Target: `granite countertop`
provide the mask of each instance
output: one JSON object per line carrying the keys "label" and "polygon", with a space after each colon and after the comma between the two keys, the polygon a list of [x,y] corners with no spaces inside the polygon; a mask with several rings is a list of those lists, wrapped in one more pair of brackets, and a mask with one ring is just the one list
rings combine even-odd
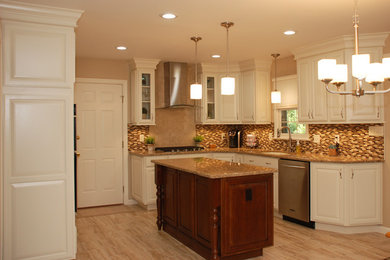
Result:
{"label": "granite countertop", "polygon": [[[293,153],[288,153],[281,151],[268,151],[259,149],[239,148],[216,148],[214,149],[207,149],[200,151],[176,152],[158,152],[138,151],[129,151],[129,153],[133,155],[144,156],[163,156],[168,155],[191,154],[196,154],[209,153],[230,153],[247,154],[278,158],[304,161],[317,162],[325,162],[348,163],[352,163],[375,162],[383,162],[384,160],[380,158],[365,158],[367,159],[353,157],[343,156],[333,156],[311,153],[303,153],[299,154]],[[270,154],[267,152],[280,152],[284,154]]]}
{"label": "granite countertop", "polygon": [[153,163],[175,169],[195,174],[201,176],[213,179],[231,177],[265,174],[271,174],[278,171],[276,169],[245,164],[230,162],[214,159],[200,157],[198,158],[186,158],[174,159],[152,160]]}

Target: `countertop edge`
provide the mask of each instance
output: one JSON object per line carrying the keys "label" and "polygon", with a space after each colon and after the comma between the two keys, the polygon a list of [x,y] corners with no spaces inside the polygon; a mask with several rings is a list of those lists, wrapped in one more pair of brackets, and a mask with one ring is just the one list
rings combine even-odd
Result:
{"label": "countertop edge", "polygon": [[329,156],[325,155],[308,153],[304,153],[300,155],[294,153],[290,153],[287,155],[275,155],[267,154],[263,153],[269,151],[261,150],[245,149],[245,150],[237,148],[221,148],[219,149],[206,149],[202,151],[178,152],[164,152],[158,153],[154,152],[148,153],[149,152],[129,151],[129,155],[134,155],[142,157],[164,156],[175,155],[196,154],[219,153],[233,153],[250,155],[268,157],[280,159],[286,159],[304,161],[314,162],[333,163],[367,163],[384,162],[384,159],[375,158],[371,159],[357,159],[351,158],[344,156]]}

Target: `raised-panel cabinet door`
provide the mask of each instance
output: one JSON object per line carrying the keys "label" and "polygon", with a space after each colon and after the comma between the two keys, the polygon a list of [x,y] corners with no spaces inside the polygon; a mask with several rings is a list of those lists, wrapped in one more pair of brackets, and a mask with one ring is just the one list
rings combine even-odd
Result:
{"label": "raised-panel cabinet door", "polygon": [[147,167],[146,170],[146,177],[145,175],[146,181],[146,200],[143,202],[147,205],[155,204],[156,202],[156,194],[155,175],[155,167]]}
{"label": "raised-panel cabinet door", "polygon": [[164,201],[162,210],[163,218],[169,224],[177,228],[177,171],[170,168],[165,168],[165,172],[163,175],[163,201]]}
{"label": "raised-panel cabinet door", "polygon": [[177,201],[178,199],[178,227],[182,232],[194,237],[195,232],[194,227],[194,195],[195,175],[183,172],[179,172],[178,177],[178,190],[177,192],[178,196]]}
{"label": "raised-panel cabinet door", "polygon": [[347,176],[349,185],[348,184],[349,194],[349,225],[372,224],[378,224],[382,223],[382,164],[372,163],[368,164],[355,164],[348,167],[348,172]]}
{"label": "raised-panel cabinet door", "polygon": [[316,122],[327,121],[328,113],[327,96],[327,92],[322,82],[318,80],[318,61],[324,57],[318,56],[311,60],[312,73],[311,76],[311,83],[310,85],[312,89],[312,94],[311,98],[312,104],[311,120]]}
{"label": "raised-panel cabinet door", "polygon": [[344,224],[344,180],[345,176],[343,166],[339,164],[311,163],[311,221],[318,221],[322,223],[337,224]]}
{"label": "raised-panel cabinet door", "polygon": [[142,178],[143,172],[142,157],[132,156],[131,163],[131,176],[132,184],[131,182],[132,188],[132,196],[138,201],[142,201],[143,196],[142,191],[142,184],[143,186]]}
{"label": "raised-panel cabinet door", "polygon": [[297,60],[298,85],[298,116],[300,122],[306,122],[311,121],[312,117],[311,113],[312,113],[311,109],[312,99],[311,101],[312,95],[312,91],[311,78],[312,68],[310,63],[308,59]]}
{"label": "raised-panel cabinet door", "polygon": [[[233,95],[221,95],[221,87],[219,83],[219,88],[218,93],[220,97],[220,112],[219,110],[220,116],[220,122],[223,123],[238,123],[240,120],[239,110],[240,80],[238,76],[239,75],[229,75],[235,78],[235,94]],[[219,77],[220,82],[222,77]]]}
{"label": "raised-panel cabinet door", "polygon": [[256,84],[255,71],[250,71],[246,72],[242,72],[241,90],[241,101],[242,118],[241,116],[242,122],[251,123],[255,122],[255,113],[256,105],[255,101],[256,93]]}

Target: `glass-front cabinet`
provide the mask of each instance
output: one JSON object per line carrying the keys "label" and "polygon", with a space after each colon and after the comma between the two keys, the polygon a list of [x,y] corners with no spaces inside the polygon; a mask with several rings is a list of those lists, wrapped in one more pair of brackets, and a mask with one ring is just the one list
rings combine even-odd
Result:
{"label": "glass-front cabinet", "polygon": [[202,123],[216,123],[217,119],[217,77],[216,75],[208,74],[203,74],[202,79],[203,77],[203,89],[202,108],[202,112],[201,119]]}
{"label": "glass-front cabinet", "polygon": [[130,78],[129,109],[130,107],[129,116],[129,122],[133,124],[140,125],[155,125],[155,71],[159,60],[145,59],[132,59],[130,63]]}

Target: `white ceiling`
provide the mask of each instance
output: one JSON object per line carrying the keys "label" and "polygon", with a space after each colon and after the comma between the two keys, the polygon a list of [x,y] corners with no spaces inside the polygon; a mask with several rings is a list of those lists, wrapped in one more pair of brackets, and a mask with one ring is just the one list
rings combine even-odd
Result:
{"label": "white ceiling", "polygon": [[[292,55],[292,49],[342,35],[353,34],[352,19],[354,0],[196,0],[192,1],[186,0],[23,0],[23,2],[84,10],[76,32],[76,56],[81,57],[116,59],[128,59],[132,57],[147,58],[157,58],[162,60],[190,62],[194,62],[194,42],[190,40],[190,36],[200,36],[204,39],[198,43],[198,60],[202,62],[219,62],[209,56],[216,53],[224,55],[226,47],[226,29],[219,25],[224,21],[232,21],[236,24],[230,29],[230,53],[231,61],[241,61],[254,58],[261,59],[272,59],[269,54],[277,52],[284,57]],[[361,33],[390,31],[390,0],[359,0],[360,29]],[[174,20],[163,20],[159,15],[167,11],[175,13],[179,16]],[[288,37],[282,34],[286,29],[292,29],[296,31],[296,35]],[[119,45],[124,45],[129,48],[125,51],[118,51],[114,48]],[[224,57],[218,61],[225,62]]]}

